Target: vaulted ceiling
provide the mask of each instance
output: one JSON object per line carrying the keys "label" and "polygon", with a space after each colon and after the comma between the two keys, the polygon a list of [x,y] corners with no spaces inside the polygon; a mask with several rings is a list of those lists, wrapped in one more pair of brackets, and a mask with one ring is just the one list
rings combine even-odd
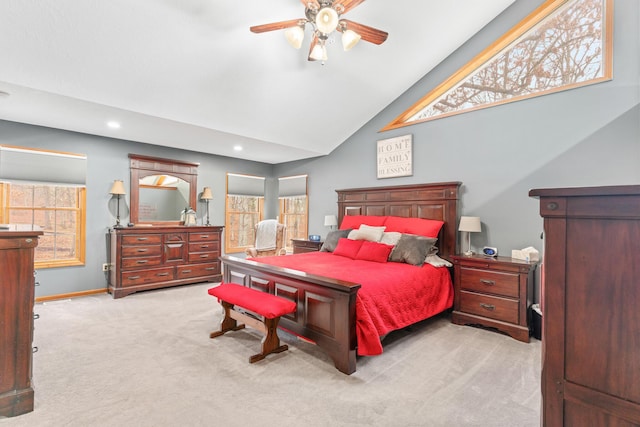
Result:
{"label": "vaulted ceiling", "polygon": [[[0,91],[9,95],[0,96],[1,119],[275,164],[323,155],[327,155],[490,21],[516,0],[405,0],[397,1],[367,0],[343,17],[389,32],[388,40],[380,46],[363,42],[344,53],[337,33],[328,40],[328,59],[325,64],[307,61],[310,32],[308,28],[301,50],[294,50],[286,41],[282,31],[255,34],[248,31],[250,26],[304,17],[304,6],[299,0],[54,0],[1,0],[0,5]],[[120,129],[111,129],[105,124],[112,119],[121,123]]]}

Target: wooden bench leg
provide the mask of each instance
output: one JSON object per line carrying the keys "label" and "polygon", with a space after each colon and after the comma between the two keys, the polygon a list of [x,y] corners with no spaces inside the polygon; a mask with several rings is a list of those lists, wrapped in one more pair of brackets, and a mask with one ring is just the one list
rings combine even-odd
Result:
{"label": "wooden bench leg", "polygon": [[[214,338],[222,335],[229,331],[236,331],[244,328],[246,324],[257,330],[264,334],[262,341],[262,351],[250,357],[248,362],[254,363],[263,359],[269,354],[282,352],[288,349],[288,345],[280,345],[280,341],[277,333],[277,329],[280,317],[271,319],[265,318],[263,322],[255,318],[233,310],[233,305],[225,301],[220,301],[224,311],[225,315],[221,323],[221,327],[220,331],[210,332],[210,338]],[[238,320],[246,323],[238,325]]]}
{"label": "wooden bench leg", "polygon": [[262,352],[254,355],[249,358],[249,363],[254,363],[263,359],[269,354],[282,352],[288,349],[288,345],[280,345],[280,341],[277,332],[277,328],[280,317],[278,317],[271,319],[265,318],[264,322],[266,333],[262,340]]}
{"label": "wooden bench leg", "polygon": [[231,313],[233,305],[223,301],[220,302],[224,310],[225,315],[221,323],[221,331],[210,332],[210,338],[214,338],[222,335],[229,331],[234,331],[239,330],[245,328],[245,324],[238,325],[237,320],[231,317]]}

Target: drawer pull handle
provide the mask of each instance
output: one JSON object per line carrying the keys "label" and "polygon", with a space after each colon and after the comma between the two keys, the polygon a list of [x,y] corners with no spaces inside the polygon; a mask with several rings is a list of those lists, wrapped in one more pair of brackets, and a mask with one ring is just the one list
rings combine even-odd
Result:
{"label": "drawer pull handle", "polygon": [[210,238],[209,237],[209,235],[201,235],[200,237],[204,239]]}
{"label": "drawer pull handle", "polygon": [[140,241],[145,241],[149,239],[146,237],[138,237],[137,240]]}
{"label": "drawer pull handle", "polygon": [[480,282],[485,285],[489,286],[493,286],[495,285],[495,281],[492,280],[482,279],[481,278]]}
{"label": "drawer pull handle", "polygon": [[189,273],[191,273],[191,270],[182,270],[183,275],[184,274]]}
{"label": "drawer pull handle", "polygon": [[200,258],[207,258],[210,256],[207,254],[202,254],[204,255],[200,255]]}
{"label": "drawer pull handle", "polygon": [[208,248],[210,246],[208,245],[201,245],[201,248],[204,249]]}
{"label": "drawer pull handle", "polygon": [[136,280],[140,278],[142,276],[132,276],[128,277],[128,280]]}
{"label": "drawer pull handle", "polygon": [[206,268],[205,269],[205,270],[210,271],[214,271],[217,269],[214,267],[208,267]]}
{"label": "drawer pull handle", "polygon": [[148,249],[146,249],[140,248],[142,249],[138,249],[137,252],[143,253],[148,251]]}
{"label": "drawer pull handle", "polygon": [[491,311],[495,310],[495,305],[488,304],[482,303],[481,302],[480,306],[485,309],[489,311]]}
{"label": "drawer pull handle", "polygon": [[167,272],[163,272],[165,273],[158,273],[157,276],[167,276],[170,274]]}
{"label": "drawer pull handle", "polygon": [[144,264],[148,262],[148,260],[139,260],[138,259],[137,264]]}

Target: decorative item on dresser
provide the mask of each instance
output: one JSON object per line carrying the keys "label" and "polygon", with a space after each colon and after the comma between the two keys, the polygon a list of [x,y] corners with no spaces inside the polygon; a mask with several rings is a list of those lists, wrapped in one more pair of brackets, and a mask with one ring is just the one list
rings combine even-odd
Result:
{"label": "decorative item on dresser", "polygon": [[139,291],[203,282],[215,282],[221,280],[221,270],[219,258],[221,251],[220,244],[223,227],[219,226],[164,226],[116,228],[110,230],[110,258],[109,291],[115,299]]}
{"label": "decorative item on dresser", "polygon": [[303,239],[292,239],[293,251],[294,254],[303,253],[308,252],[319,251],[322,246],[323,241],[315,241]]}
{"label": "decorative item on dresser", "polygon": [[38,243],[38,236],[42,235],[42,231],[0,231],[0,296],[0,368],[0,416],[11,417],[34,411],[34,390],[31,383],[33,350],[32,345],[34,313],[34,250]]}
{"label": "decorative item on dresser", "polygon": [[544,277],[542,287],[542,360],[542,422],[544,426],[640,426],[640,249],[640,185],[626,186],[541,189],[531,190],[529,195],[540,199],[540,214],[544,219]]}
{"label": "decorative item on dresser", "polygon": [[496,329],[507,334],[520,341],[529,342],[530,330],[530,307],[533,302],[533,289],[534,273],[537,264],[505,257],[489,257],[481,255],[457,255],[451,257],[454,267],[454,284],[455,294],[452,321],[456,324],[475,324]]}

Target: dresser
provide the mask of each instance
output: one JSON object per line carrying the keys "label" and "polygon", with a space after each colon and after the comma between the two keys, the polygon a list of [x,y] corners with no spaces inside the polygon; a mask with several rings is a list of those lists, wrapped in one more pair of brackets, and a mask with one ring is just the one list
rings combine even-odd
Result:
{"label": "dresser", "polygon": [[219,258],[221,254],[221,234],[224,227],[212,226],[153,226],[145,227],[114,228],[110,230],[109,291],[115,299],[140,291],[201,282],[215,282],[221,280],[221,268]]}
{"label": "dresser", "polygon": [[38,237],[43,232],[0,231],[0,394],[0,416],[10,417],[33,411],[34,403],[34,392],[31,381],[32,371],[32,347],[34,312],[34,250],[38,243]]}
{"label": "dresser", "polygon": [[303,239],[292,239],[293,252],[294,254],[310,252],[319,251],[323,245],[323,241],[314,241]]}
{"label": "dresser", "polygon": [[544,219],[544,277],[542,285],[543,338],[542,355],[542,417],[544,426],[640,426],[640,186],[630,186],[542,189],[532,190],[529,195],[540,199],[540,214]]}
{"label": "dresser", "polygon": [[455,255],[450,258],[454,266],[454,310],[452,314],[452,321],[456,324],[464,324],[479,325],[503,332],[520,341],[529,342],[531,319],[530,307],[533,302],[533,284],[536,267],[535,263],[504,257],[489,257],[481,255],[473,255],[469,256]]}

